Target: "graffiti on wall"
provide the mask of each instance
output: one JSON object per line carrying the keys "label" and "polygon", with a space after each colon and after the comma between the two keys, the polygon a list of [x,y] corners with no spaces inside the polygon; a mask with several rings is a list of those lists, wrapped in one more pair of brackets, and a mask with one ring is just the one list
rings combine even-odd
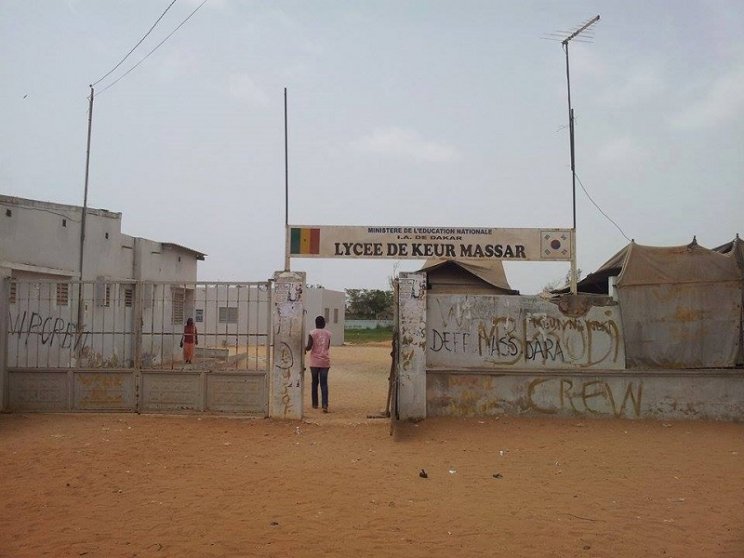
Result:
{"label": "graffiti on wall", "polygon": [[617,306],[591,307],[583,317],[564,316],[552,302],[533,297],[431,295],[428,310],[427,361],[434,366],[470,367],[512,366],[562,368],[590,368],[594,367],[623,369],[625,359],[619,313]]}
{"label": "graffiti on wall", "polygon": [[57,316],[47,316],[35,311],[19,311],[14,317],[9,314],[9,334],[17,336],[24,345],[28,345],[30,338],[37,339],[41,345],[52,347],[56,343],[59,348],[76,350],[86,347],[90,332],[84,331],[78,336],[76,327],[74,323]]}
{"label": "graffiti on wall", "polygon": [[598,380],[584,380],[560,378],[537,378],[530,381],[527,390],[527,399],[530,410],[543,414],[564,414],[568,411],[578,414],[606,415],[610,414],[616,417],[640,417],[643,385],[640,381],[632,382],[619,386],[608,381]]}
{"label": "graffiti on wall", "polygon": [[274,331],[273,370],[271,378],[270,416],[289,418],[302,418],[302,383],[303,315],[304,311],[302,299],[304,282],[304,274],[292,274],[288,276],[277,274],[273,299],[274,305],[273,315]]}
{"label": "graffiti on wall", "polygon": [[459,374],[435,373],[431,378],[427,387],[429,409],[433,415],[478,416],[504,413],[518,415],[522,414],[568,416],[603,416],[621,418],[638,418],[644,415],[643,404],[646,398],[643,379],[637,377],[629,378],[623,375],[583,377],[579,375],[539,376],[516,374]]}

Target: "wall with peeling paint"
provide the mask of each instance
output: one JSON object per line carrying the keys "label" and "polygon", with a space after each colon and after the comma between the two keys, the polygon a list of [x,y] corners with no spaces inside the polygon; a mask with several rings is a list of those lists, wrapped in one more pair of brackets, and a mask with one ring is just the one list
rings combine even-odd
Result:
{"label": "wall with peeling paint", "polygon": [[699,370],[654,372],[599,372],[591,374],[569,374],[547,370],[542,372],[521,372],[498,374],[474,374],[438,371],[427,373],[427,416],[492,416],[501,414],[527,416],[597,417],[637,419],[652,418],[669,420],[682,419],[698,419],[739,421],[744,419],[744,373],[727,370]]}
{"label": "wall with peeling paint", "polygon": [[400,273],[398,280],[398,324],[399,332],[398,355],[398,373],[397,405],[399,418],[405,420],[419,420],[426,417],[426,308],[427,301],[426,282],[426,273]]}
{"label": "wall with peeling paint", "polygon": [[273,340],[274,344],[273,367],[271,374],[269,404],[269,416],[273,418],[292,419],[301,420],[303,411],[303,362],[304,350],[303,337],[305,272],[277,272],[274,276],[275,284],[273,298]]}
{"label": "wall with peeling paint", "polygon": [[426,325],[427,329],[427,368],[482,369],[508,368],[549,369],[586,369],[621,370],[625,368],[625,355],[622,325],[618,304],[607,297],[582,297],[587,302],[563,309],[558,303],[535,296],[514,296],[431,294],[428,298]]}

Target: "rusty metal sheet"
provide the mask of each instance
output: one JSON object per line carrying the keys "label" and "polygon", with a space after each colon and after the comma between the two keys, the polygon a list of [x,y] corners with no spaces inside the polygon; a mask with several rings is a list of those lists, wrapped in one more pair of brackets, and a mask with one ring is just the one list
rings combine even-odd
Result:
{"label": "rusty metal sheet", "polygon": [[722,368],[735,366],[741,338],[741,292],[737,283],[699,283],[688,284],[628,286],[618,289],[625,332],[627,362],[628,368]]}

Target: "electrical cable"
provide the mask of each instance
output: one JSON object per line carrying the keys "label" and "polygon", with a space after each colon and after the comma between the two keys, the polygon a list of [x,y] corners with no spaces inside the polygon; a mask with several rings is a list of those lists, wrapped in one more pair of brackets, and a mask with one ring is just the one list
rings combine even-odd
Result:
{"label": "electrical cable", "polygon": [[172,0],[171,2],[146,33],[134,46],[112,69],[98,80],[91,85],[94,86],[101,82],[118,68],[150,34],[165,15],[177,0]]}
{"label": "electrical cable", "polygon": [[180,24],[146,55],[138,62],[118,78],[114,81],[99,91],[98,94],[99,95],[106,91],[125,77],[142,63],[170,38],[174,34],[204,5],[209,0],[203,0]]}
{"label": "electrical cable", "polygon": [[618,224],[606,214],[592,198],[584,186],[580,179],[578,175],[575,176],[585,194],[591,203],[597,208],[599,212],[613,224],[625,238],[627,240],[630,242],[631,240],[624,232]]}

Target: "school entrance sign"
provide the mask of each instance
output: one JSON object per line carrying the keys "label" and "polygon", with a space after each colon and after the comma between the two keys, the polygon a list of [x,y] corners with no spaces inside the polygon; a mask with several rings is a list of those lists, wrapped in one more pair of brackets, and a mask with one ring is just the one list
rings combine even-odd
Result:
{"label": "school entrance sign", "polygon": [[293,225],[288,227],[290,257],[323,258],[409,259],[445,258],[449,259],[543,261],[570,261],[572,256],[573,238],[571,229],[462,227],[361,226],[321,226]]}

